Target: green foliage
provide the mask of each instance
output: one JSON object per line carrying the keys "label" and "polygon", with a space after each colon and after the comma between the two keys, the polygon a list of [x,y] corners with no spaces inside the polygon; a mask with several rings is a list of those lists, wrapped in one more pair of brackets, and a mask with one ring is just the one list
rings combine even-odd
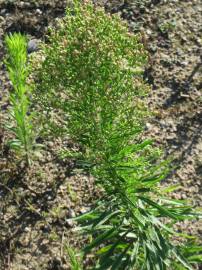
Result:
{"label": "green foliage", "polygon": [[[98,151],[103,148],[109,151],[111,147],[108,142],[113,140],[120,150],[125,141],[132,137],[142,129],[142,116],[145,112],[141,98],[145,94],[147,86],[141,82],[140,75],[142,72],[142,67],[147,58],[142,46],[139,42],[139,37],[128,33],[126,27],[116,15],[111,20],[111,16],[104,15],[104,10],[94,10],[91,5],[87,5],[84,9],[77,5],[74,10],[68,9],[66,18],[60,24],[60,28],[52,31],[50,38],[50,46],[45,46],[43,55],[45,59],[42,64],[36,77],[39,79],[39,90],[36,96],[45,107],[50,117],[57,109],[57,114],[61,115],[62,121],[61,129],[68,130],[70,137],[85,144],[90,149]],[[80,125],[83,121],[86,125]]]}
{"label": "green foliage", "polygon": [[84,248],[85,255],[96,250],[97,261],[96,269],[127,269],[142,269],[155,270],[174,269],[173,263],[181,265],[187,269],[192,268],[180,251],[181,247],[174,246],[171,239],[176,235],[172,228],[173,224],[184,219],[194,218],[191,208],[179,201],[167,199],[157,184],[164,178],[167,172],[166,162],[160,162],[160,151],[154,148],[150,140],[141,141],[141,132],[144,128],[144,120],[148,113],[143,102],[143,98],[146,94],[147,88],[142,79],[142,71],[147,58],[138,36],[127,32],[127,28],[119,17],[106,15],[102,9],[95,10],[92,4],[81,5],[78,1],[74,1],[74,7],[67,9],[67,14],[56,30],[52,30],[49,42],[42,51],[43,60],[36,70],[37,77],[39,81],[37,96],[39,102],[50,117],[56,112],[60,117],[60,123],[53,122],[58,128],[63,130],[81,146],[82,156],[78,155],[80,165],[91,173],[105,192],[104,196],[97,204],[96,208],[90,212],[76,218],[82,225],[81,230],[90,233],[93,237],[92,242]]}
{"label": "green foliage", "polygon": [[5,61],[9,76],[10,81],[11,81],[13,86],[13,90],[10,96],[10,101],[11,105],[10,114],[12,120],[12,124],[8,126],[10,130],[14,134],[15,138],[9,142],[11,148],[21,152],[26,158],[27,163],[29,163],[29,157],[33,144],[34,136],[33,138],[32,116],[29,112],[29,97],[30,91],[26,82],[28,76],[27,59],[27,44],[26,39],[23,35],[16,33],[6,36],[5,40],[8,54],[6,61]]}
{"label": "green foliage", "polygon": [[70,260],[71,270],[82,270],[83,268],[76,255],[75,250],[74,250],[68,246],[65,247],[65,248]]}
{"label": "green foliage", "polygon": [[181,251],[181,246],[175,246],[171,239],[178,236],[173,229],[173,224],[186,219],[193,219],[193,214],[190,206],[186,206],[183,202],[166,198],[156,184],[164,177],[164,171],[162,171],[162,165],[148,164],[152,161],[148,154],[144,157],[142,151],[149,146],[145,141],[144,143],[125,148],[119,155],[113,158],[113,163],[108,162],[100,169],[97,175],[93,169],[92,173],[99,178],[99,183],[103,183],[107,195],[97,203],[97,207],[92,211],[81,216],[75,219],[83,226],[79,230],[93,234],[93,240],[84,250],[87,254],[88,252],[97,251],[98,261],[96,269],[113,269],[175,269],[175,265],[180,265],[187,269],[192,269],[190,264]]}

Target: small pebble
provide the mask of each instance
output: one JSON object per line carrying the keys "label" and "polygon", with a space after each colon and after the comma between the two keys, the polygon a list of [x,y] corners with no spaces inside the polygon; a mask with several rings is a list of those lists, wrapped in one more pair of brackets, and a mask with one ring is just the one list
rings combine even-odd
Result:
{"label": "small pebble", "polygon": [[38,45],[38,40],[36,39],[32,39],[28,42],[27,49],[28,54],[30,54],[31,53],[39,50]]}
{"label": "small pebble", "polygon": [[69,209],[68,212],[68,217],[71,218],[75,218],[76,216],[75,212],[73,211],[75,210]]}
{"label": "small pebble", "polygon": [[36,14],[37,12],[40,16],[42,13],[42,11],[40,9],[36,9]]}

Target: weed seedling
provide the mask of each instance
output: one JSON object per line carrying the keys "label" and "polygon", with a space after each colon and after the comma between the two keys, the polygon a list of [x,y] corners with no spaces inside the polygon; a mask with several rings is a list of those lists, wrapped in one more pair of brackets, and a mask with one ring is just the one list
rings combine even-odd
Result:
{"label": "weed seedling", "polygon": [[26,159],[27,164],[30,165],[30,153],[32,149],[34,140],[33,133],[32,118],[32,114],[30,113],[29,102],[30,89],[29,88],[26,81],[28,76],[27,59],[27,44],[26,39],[23,35],[18,33],[7,35],[5,41],[8,55],[6,61],[5,61],[9,76],[10,81],[12,82],[13,90],[10,96],[10,102],[11,106],[10,111],[10,115],[12,122],[8,127],[13,134],[15,138],[9,142],[10,148],[19,151]]}

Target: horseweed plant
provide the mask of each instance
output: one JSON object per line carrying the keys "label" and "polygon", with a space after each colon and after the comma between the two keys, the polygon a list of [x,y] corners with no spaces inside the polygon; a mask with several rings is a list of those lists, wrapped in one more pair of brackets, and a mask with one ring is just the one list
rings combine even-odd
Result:
{"label": "horseweed plant", "polygon": [[28,76],[27,59],[27,45],[26,38],[22,35],[18,33],[7,35],[5,40],[7,48],[8,55],[5,62],[8,70],[9,78],[12,83],[13,87],[13,91],[10,95],[10,101],[11,105],[10,114],[15,123],[14,125],[8,126],[16,138],[9,142],[10,148],[21,152],[26,158],[27,164],[29,164],[29,157],[33,144],[33,137],[32,116],[29,112],[29,100],[28,96],[29,92],[28,87],[26,81]]}
{"label": "horseweed plant", "polygon": [[80,164],[94,176],[97,183],[104,191],[103,198],[98,201],[94,209],[88,213],[76,218],[82,225],[79,229],[92,235],[93,239],[83,250],[86,255],[94,250],[98,259],[94,269],[129,270],[137,270],[192,269],[188,258],[184,258],[181,251],[181,246],[174,245],[171,239],[180,237],[172,228],[174,223],[194,217],[190,207],[179,201],[168,199],[158,184],[165,176],[167,172],[167,163],[160,162],[160,151],[154,148],[150,140],[141,141],[141,132],[144,128],[144,119],[148,114],[143,101],[147,88],[142,79],[142,71],[147,60],[147,56],[139,40],[139,36],[127,32],[127,27],[118,16],[107,15],[102,9],[96,9],[89,3],[83,5],[78,1],[74,1],[74,7],[67,9],[67,14],[56,30],[52,30],[48,44],[44,46],[42,54],[44,59],[35,71],[36,77],[40,78],[38,88],[36,88],[38,100],[43,106],[43,110],[49,112],[57,111],[60,115],[63,127],[56,123],[64,131],[68,131],[68,136],[81,145],[83,159],[78,160]]}

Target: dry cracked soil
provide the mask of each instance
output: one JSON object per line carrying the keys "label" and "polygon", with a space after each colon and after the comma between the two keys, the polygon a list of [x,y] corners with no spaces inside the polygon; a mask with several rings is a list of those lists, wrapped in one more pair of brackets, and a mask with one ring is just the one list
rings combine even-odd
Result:
{"label": "dry cracked soil", "polygon": [[[79,249],[86,240],[75,238],[72,232],[74,224],[68,219],[89,209],[98,192],[93,184],[93,179],[88,175],[83,173],[75,164],[74,160],[61,159],[58,153],[59,149],[70,149],[74,147],[72,141],[56,139],[52,141],[48,137],[43,141],[44,147],[34,163],[29,169],[25,169],[23,164],[15,160],[6,145],[6,141],[9,136],[4,124],[8,121],[8,112],[9,106],[8,97],[11,86],[6,75],[5,67],[2,60],[5,54],[4,39],[6,33],[18,31],[24,33],[31,39],[43,40],[48,27],[55,24],[56,19],[64,16],[68,1],[60,0],[17,1],[13,0],[0,0],[0,108],[0,251],[0,270],[18,270],[69,269],[67,254],[65,249],[66,245],[76,245]],[[202,171],[202,97],[201,93],[202,83],[201,79],[202,63],[202,14],[201,0],[141,0],[119,0],[115,1],[103,0],[95,0],[93,4],[104,6],[107,12],[119,13],[122,18],[127,21],[131,31],[141,32],[143,42],[150,55],[149,62],[145,70],[144,77],[151,86],[151,91],[148,101],[148,105],[154,113],[152,119],[146,124],[145,135],[154,138],[157,145],[161,146],[165,150],[164,157],[172,157],[175,168],[171,170],[169,175],[162,185],[179,184],[180,188],[175,191],[172,196],[177,199],[187,199],[191,201],[194,207],[201,206],[202,190],[201,191]],[[202,225],[199,221],[181,223],[177,229],[201,237]]]}

